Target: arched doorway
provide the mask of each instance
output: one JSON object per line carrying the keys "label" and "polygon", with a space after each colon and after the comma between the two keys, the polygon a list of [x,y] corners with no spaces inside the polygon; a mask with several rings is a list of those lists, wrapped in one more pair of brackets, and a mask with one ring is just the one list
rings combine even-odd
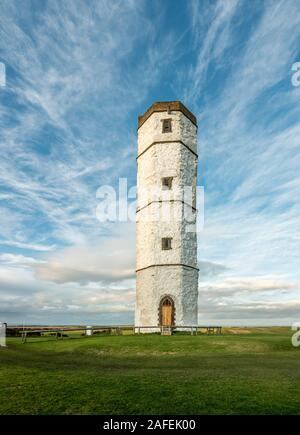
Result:
{"label": "arched doorway", "polygon": [[166,296],[161,300],[159,310],[159,320],[160,326],[174,326],[175,324],[175,307],[173,299],[169,296]]}

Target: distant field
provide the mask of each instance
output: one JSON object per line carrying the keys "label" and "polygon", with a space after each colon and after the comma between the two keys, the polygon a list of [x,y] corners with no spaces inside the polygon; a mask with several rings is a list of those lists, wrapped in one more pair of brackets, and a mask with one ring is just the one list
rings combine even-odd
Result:
{"label": "distant field", "polygon": [[105,336],[78,338],[74,337],[61,340],[32,338],[28,343],[22,345],[19,337],[8,339],[8,348],[0,350],[0,414],[300,414],[300,349],[291,346],[292,331],[288,328],[227,328],[223,336],[206,336],[174,335],[166,338],[158,335],[122,336]]}

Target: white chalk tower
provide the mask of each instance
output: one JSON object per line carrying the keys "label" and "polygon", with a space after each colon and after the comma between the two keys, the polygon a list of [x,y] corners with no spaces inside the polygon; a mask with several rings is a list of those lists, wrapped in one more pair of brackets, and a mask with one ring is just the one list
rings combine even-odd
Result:
{"label": "white chalk tower", "polygon": [[138,120],[137,192],[137,220],[136,227],[137,237],[136,298],[135,327],[150,327],[140,330],[147,333],[152,327],[193,326],[198,324],[198,277],[197,254],[196,213],[197,143],[197,119],[180,101],[156,102]]}

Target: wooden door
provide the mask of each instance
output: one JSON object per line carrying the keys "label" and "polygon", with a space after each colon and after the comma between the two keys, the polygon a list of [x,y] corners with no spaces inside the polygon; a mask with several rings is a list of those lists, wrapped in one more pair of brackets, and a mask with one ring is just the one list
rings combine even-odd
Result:
{"label": "wooden door", "polygon": [[170,301],[171,300],[166,299],[163,303],[162,308],[162,326],[171,326],[172,324],[172,305]]}

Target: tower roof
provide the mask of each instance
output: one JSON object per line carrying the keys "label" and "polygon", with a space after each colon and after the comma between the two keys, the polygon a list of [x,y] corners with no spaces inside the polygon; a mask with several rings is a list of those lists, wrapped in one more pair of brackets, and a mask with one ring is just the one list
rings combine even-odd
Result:
{"label": "tower roof", "polygon": [[149,117],[155,112],[164,112],[169,110],[172,111],[179,111],[183,113],[191,122],[197,126],[197,119],[180,101],[167,101],[163,102],[154,102],[146,112],[142,115],[138,117],[138,128],[140,128]]}

